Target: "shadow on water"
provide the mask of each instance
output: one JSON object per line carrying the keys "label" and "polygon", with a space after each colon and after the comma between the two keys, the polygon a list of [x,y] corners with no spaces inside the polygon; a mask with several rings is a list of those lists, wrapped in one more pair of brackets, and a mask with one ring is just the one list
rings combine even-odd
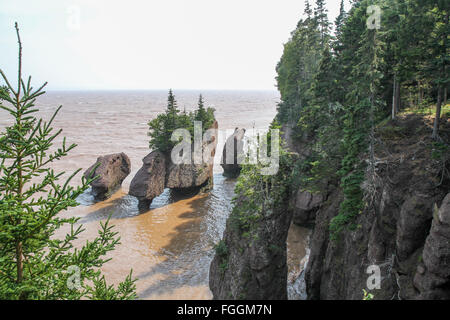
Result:
{"label": "shadow on water", "polygon": [[169,293],[177,288],[186,286],[191,287],[208,284],[209,264],[213,257],[212,247],[221,235],[216,228],[212,230],[208,224],[207,211],[203,208],[208,208],[211,196],[204,197],[196,199],[190,202],[190,209],[185,211],[179,215],[180,219],[187,220],[176,226],[173,232],[169,234],[170,239],[168,244],[160,248],[157,254],[165,257],[166,259],[159,263],[153,266],[147,271],[137,275],[139,279],[144,279],[158,275],[162,275],[163,279],[151,285],[139,293],[141,298]]}
{"label": "shadow on water", "polygon": [[186,200],[199,195],[198,191],[191,191],[186,194],[170,189],[165,189],[163,193],[154,199],[148,208],[143,208],[139,206],[139,201],[134,197],[124,193],[122,189],[117,190],[110,198],[104,201],[96,201],[90,193],[90,188],[77,199],[80,205],[86,206],[90,206],[92,211],[81,219],[80,218],[79,223],[90,223],[90,222],[106,220],[111,214],[111,219],[124,219],[137,216],[141,214],[146,214],[150,212],[154,209],[162,208],[171,204],[177,203],[179,201]]}
{"label": "shadow on water", "polygon": [[149,270],[138,275],[138,278],[143,279],[157,275],[164,275],[163,279],[149,286],[138,294],[143,299],[154,295],[169,294],[182,287],[195,287],[203,285],[208,286],[209,276],[209,266],[214,254],[213,246],[221,239],[225,226],[227,218],[232,209],[231,201],[234,195],[235,180],[227,179],[221,176],[215,178],[215,186],[210,193],[202,197],[196,197],[189,202],[189,207],[182,212],[178,217],[186,221],[178,224],[170,235],[170,241],[157,252],[168,258],[153,266]]}
{"label": "shadow on water", "polygon": [[[144,250],[150,251],[153,247],[158,258],[156,264],[152,264],[147,271],[142,271],[136,275],[139,280],[148,285],[138,292],[140,298],[143,299],[170,293],[182,288],[188,287],[208,286],[209,272],[209,265],[214,255],[213,246],[221,239],[225,226],[227,218],[232,209],[232,199],[234,195],[235,179],[228,179],[217,173],[214,177],[214,187],[209,193],[196,195],[185,195],[166,189],[163,194],[153,200],[149,210],[143,213],[139,212],[137,199],[118,190],[108,201],[96,203],[86,194],[78,201],[85,205],[91,204],[90,212],[80,219],[79,223],[87,223],[105,220],[110,214],[112,220],[119,219],[143,219],[136,222],[125,222],[136,224],[135,235],[148,235]],[[161,233],[164,237],[164,242],[158,246],[153,238],[155,232],[160,233],[157,226],[145,223],[158,215],[176,216],[176,221],[168,226],[161,226]]]}

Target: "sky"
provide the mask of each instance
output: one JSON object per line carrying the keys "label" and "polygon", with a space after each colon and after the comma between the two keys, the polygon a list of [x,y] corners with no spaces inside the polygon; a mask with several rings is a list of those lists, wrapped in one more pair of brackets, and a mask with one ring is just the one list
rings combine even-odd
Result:
{"label": "sky", "polygon": [[[32,74],[35,86],[48,80],[50,90],[146,90],[150,89],[263,90],[275,90],[275,68],[283,51],[283,44],[288,41],[290,34],[303,14],[304,0],[77,0],[0,0],[0,68],[12,79],[16,78],[17,62],[17,43],[13,22],[18,21],[23,45],[23,69],[25,77]],[[334,21],[339,11],[340,0],[327,0],[330,21]]]}

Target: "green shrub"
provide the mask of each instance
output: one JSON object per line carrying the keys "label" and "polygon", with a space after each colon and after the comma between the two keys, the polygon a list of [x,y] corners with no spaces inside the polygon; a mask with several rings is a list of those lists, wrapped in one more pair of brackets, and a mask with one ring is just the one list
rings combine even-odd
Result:
{"label": "green shrub", "polygon": [[216,254],[220,257],[226,257],[228,254],[228,249],[225,242],[226,241],[220,240],[214,247]]}

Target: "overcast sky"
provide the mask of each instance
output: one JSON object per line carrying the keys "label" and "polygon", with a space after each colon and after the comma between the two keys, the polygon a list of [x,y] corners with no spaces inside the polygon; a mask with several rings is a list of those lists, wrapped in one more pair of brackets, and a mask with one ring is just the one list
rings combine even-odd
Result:
{"label": "overcast sky", "polygon": [[[283,46],[302,14],[304,6],[303,0],[96,0],[0,0],[0,67],[13,79],[17,65],[17,45],[13,26],[15,21],[19,23],[23,45],[24,74],[33,76],[35,86],[44,81],[49,81],[49,89],[207,89],[275,89],[275,67],[282,53]],[[334,21],[339,9],[339,0],[327,0],[330,20]]]}

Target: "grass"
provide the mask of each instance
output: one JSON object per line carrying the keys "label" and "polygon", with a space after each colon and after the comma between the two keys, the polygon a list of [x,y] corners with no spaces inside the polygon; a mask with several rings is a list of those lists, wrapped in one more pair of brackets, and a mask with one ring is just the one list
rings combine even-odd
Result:
{"label": "grass", "polygon": [[[410,107],[403,110],[402,113],[411,113],[428,116],[426,115],[432,115],[434,116],[436,112],[436,105],[432,104],[427,106],[421,107]],[[450,104],[447,103],[446,105],[442,105],[441,110],[441,117],[445,117],[450,118]]]}

